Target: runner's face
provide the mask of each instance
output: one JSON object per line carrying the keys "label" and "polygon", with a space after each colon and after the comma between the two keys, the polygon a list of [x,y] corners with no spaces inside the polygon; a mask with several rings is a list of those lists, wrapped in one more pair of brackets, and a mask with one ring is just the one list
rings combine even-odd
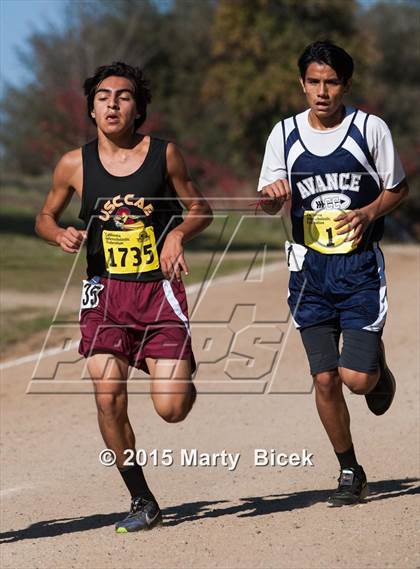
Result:
{"label": "runner's face", "polygon": [[134,95],[134,87],[131,81],[124,77],[111,76],[105,79],[97,86],[93,106],[92,116],[95,120],[98,128],[103,132],[107,134],[117,134],[128,131],[133,131],[135,119],[139,116]]}
{"label": "runner's face", "polygon": [[339,79],[334,69],[328,65],[312,62],[307,68],[304,80],[300,80],[304,92],[311,110],[321,121],[332,117],[341,111],[342,101],[345,94],[350,89],[350,80],[345,84]]}

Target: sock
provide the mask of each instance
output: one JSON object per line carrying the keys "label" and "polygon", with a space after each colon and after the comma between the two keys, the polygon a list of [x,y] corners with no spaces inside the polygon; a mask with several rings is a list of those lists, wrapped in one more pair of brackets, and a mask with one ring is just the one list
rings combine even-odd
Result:
{"label": "sock", "polygon": [[344,452],[340,453],[337,452],[335,453],[340,464],[341,469],[350,468],[354,468],[358,466],[358,463],[355,454],[353,444],[349,449]]}
{"label": "sock", "polygon": [[132,466],[127,466],[122,468],[118,468],[126,486],[130,493],[132,498],[141,496],[146,499],[156,501],[153,495],[148,486],[141,466],[136,464]]}

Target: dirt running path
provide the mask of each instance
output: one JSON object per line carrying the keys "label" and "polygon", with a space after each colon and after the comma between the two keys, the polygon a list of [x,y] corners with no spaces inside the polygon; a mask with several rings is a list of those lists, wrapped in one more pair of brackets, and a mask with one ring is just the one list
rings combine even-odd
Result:
{"label": "dirt running path", "polygon": [[[1,435],[2,449],[2,565],[3,569],[138,568],[353,568],[419,568],[416,526],[419,510],[419,308],[419,248],[390,248],[386,250],[390,311],[385,334],[388,359],[398,379],[397,397],[390,411],[381,419],[370,414],[362,397],[348,395],[356,452],[368,475],[371,493],[367,503],[352,508],[328,509],[324,501],[336,484],[337,464],[316,414],[307,367],[297,332],[288,328],[286,303],[287,273],[283,265],[266,274],[262,283],[253,274],[245,284],[229,281],[216,282],[196,310],[193,320],[196,351],[202,361],[196,383],[201,394],[190,417],[180,425],[165,424],[154,412],[149,397],[138,393],[145,390],[139,374],[130,383],[130,411],[139,447],[173,450],[174,466],[146,466],[146,473],[164,511],[165,526],[149,533],[116,535],[112,525],[124,515],[129,503],[116,469],[99,465],[98,453],[104,447],[96,426],[96,412],[88,381],[75,382],[82,369],[74,351],[60,357],[77,362],[59,367],[55,381],[31,383],[31,394],[25,395],[35,364],[23,365],[3,371]],[[287,453],[313,452],[314,467],[255,467],[252,460],[255,448],[275,449]],[[181,467],[180,449],[196,449],[200,452],[234,452],[242,454],[235,471],[223,467]],[[45,358],[43,372],[46,377],[60,358]],[[229,346],[235,360],[226,365],[222,350]],[[232,333],[241,330],[233,344]],[[273,359],[271,369],[263,367]]]}

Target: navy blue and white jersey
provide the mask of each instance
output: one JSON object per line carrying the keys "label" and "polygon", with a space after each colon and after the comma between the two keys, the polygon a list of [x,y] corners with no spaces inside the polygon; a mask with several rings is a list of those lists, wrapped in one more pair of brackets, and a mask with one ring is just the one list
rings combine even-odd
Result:
{"label": "navy blue and white jersey", "polygon": [[364,242],[357,249],[341,254],[326,254],[325,248],[306,247],[304,237],[304,219],[320,217],[328,218],[328,209],[335,216],[334,210],[348,210],[360,208],[374,201],[384,189],[392,189],[404,179],[405,175],[394,147],[389,129],[380,118],[346,106],[346,115],[342,123],[333,129],[319,130],[311,127],[308,120],[309,110],[277,123],[268,139],[258,186],[258,190],[279,179],[289,179],[292,195],[291,214],[294,243],[286,242],[286,260],[290,272],[288,302],[295,326],[302,329],[331,320],[339,320],[342,329],[361,329],[377,333],[384,327],[387,311],[386,283],[383,258],[378,244],[383,232],[383,218],[375,221],[365,234]]}
{"label": "navy blue and white jersey", "polygon": [[[303,227],[304,211],[358,209],[371,203],[377,198],[383,189],[391,189],[403,180],[405,175],[394,147],[389,129],[381,119],[351,107],[346,107],[346,116],[340,125],[332,129],[320,130],[312,128],[308,121],[309,110],[279,122],[274,128],[268,140],[259,182],[258,189],[280,178],[288,178],[292,193],[291,215],[293,236],[296,243],[304,244]],[[381,217],[367,229],[362,245],[382,239],[384,221]]]}

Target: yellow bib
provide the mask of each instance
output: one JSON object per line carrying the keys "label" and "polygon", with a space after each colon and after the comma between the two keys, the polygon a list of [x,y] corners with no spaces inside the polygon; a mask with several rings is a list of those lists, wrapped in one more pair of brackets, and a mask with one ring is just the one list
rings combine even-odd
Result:
{"label": "yellow bib", "polygon": [[123,274],[147,272],[159,268],[159,259],[157,251],[154,230],[152,226],[146,227],[129,230],[112,231],[103,230],[102,237],[106,266],[106,270],[112,274]]}
{"label": "yellow bib", "polygon": [[338,223],[335,219],[340,215],[349,211],[335,210],[328,210],[310,211],[304,211],[304,217],[303,221],[304,227],[304,241],[306,246],[324,254],[343,254],[348,253],[356,248],[353,244],[350,233],[338,235],[335,228]]}

